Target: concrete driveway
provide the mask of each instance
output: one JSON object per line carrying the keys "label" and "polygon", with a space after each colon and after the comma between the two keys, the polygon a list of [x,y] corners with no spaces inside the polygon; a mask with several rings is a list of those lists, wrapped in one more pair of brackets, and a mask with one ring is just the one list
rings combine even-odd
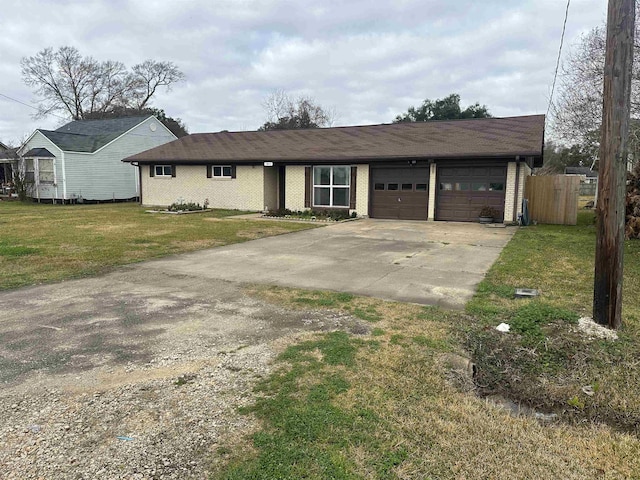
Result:
{"label": "concrete driveway", "polygon": [[386,299],[455,308],[462,308],[515,231],[515,227],[491,226],[469,223],[394,221],[368,219],[253,241],[145,263],[136,268],[146,269],[151,276],[158,272],[170,272],[203,278],[211,278],[240,282],[253,282],[300,288],[333,290]]}
{"label": "concrete driveway", "polygon": [[213,448],[228,436],[253,430],[252,420],[238,414],[237,407],[251,403],[254,382],[270,373],[273,358],[281,348],[305,333],[341,329],[356,334],[368,334],[371,325],[343,312],[287,309],[252,296],[239,282],[264,283],[318,289],[331,289],[397,300],[461,307],[514,231],[469,224],[404,222],[365,220],[263,239],[124,267],[106,275],[0,292],[0,473],[0,479],[63,478],[103,478],[209,478]]}

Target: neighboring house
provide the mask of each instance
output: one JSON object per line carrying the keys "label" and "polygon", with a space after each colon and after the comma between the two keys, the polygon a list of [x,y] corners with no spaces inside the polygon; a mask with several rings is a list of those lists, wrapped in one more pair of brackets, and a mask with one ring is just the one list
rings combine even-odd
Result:
{"label": "neighboring house", "polygon": [[516,222],[521,209],[525,180],[532,168],[541,166],[544,131],[544,115],[518,117],[439,121],[267,132],[228,132],[193,134],[122,160],[140,166],[141,180],[141,200],[144,205],[166,206],[180,198],[187,202],[203,203],[208,198],[209,207],[254,210],[347,209],[361,216],[418,220],[476,221],[481,207],[488,205],[498,209],[500,222]]}
{"label": "neighboring house", "polygon": [[577,176],[581,176],[581,181],[588,184],[593,183],[597,183],[598,176],[598,172],[592,170],[588,167],[565,167],[565,175]]}
{"label": "neighboring house", "polygon": [[598,172],[592,170],[588,167],[565,167],[565,175],[572,176],[578,176],[581,178],[581,182],[579,190],[578,203],[578,208],[593,207],[597,198],[597,194]]}
{"label": "neighboring house", "polygon": [[73,121],[55,130],[36,130],[18,150],[20,165],[28,181],[32,182],[30,195],[38,200],[63,201],[95,201],[132,199],[139,196],[139,176],[136,168],[120,162],[124,158],[177,139],[161,122],[152,116]]}
{"label": "neighboring house", "polygon": [[13,179],[13,172],[17,165],[17,156],[15,148],[10,148],[0,142],[0,194],[4,194],[9,192],[9,184],[11,184]]}

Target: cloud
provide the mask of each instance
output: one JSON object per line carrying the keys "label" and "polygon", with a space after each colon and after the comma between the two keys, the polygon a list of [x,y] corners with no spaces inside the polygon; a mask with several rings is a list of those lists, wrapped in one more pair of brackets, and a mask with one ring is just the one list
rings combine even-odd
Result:
{"label": "cloud", "polygon": [[[335,108],[340,125],[390,122],[397,114],[427,98],[441,98],[453,92],[461,94],[463,103],[485,103],[494,115],[545,113],[566,5],[555,0],[530,0],[521,2],[420,0],[352,1],[236,0],[167,2],[163,1],[88,0],[44,1],[26,0],[3,5],[0,69],[0,92],[29,103],[35,96],[20,80],[20,59],[49,46],[71,45],[99,60],[119,60],[130,66],[149,58],[176,62],[188,79],[169,92],[161,91],[153,103],[172,116],[182,118],[192,132],[255,129],[264,122],[263,99],[275,88],[287,90],[293,96],[310,95],[323,106]],[[28,108],[1,98],[0,140],[16,139],[37,127],[54,128],[61,120],[52,118],[34,121]],[[566,45],[576,41],[580,34],[603,22],[606,4],[599,0],[574,0],[571,5]]]}

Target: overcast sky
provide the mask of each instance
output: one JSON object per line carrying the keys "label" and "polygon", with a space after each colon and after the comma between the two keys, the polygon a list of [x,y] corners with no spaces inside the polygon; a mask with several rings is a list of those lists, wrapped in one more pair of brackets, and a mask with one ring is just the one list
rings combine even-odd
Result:
{"label": "overcast sky", "polygon": [[[455,92],[461,94],[463,107],[476,101],[486,105],[494,116],[546,113],[566,4],[564,0],[314,0],[203,0],[195,1],[57,0],[53,1],[3,0],[0,19],[0,93],[36,106],[38,97],[21,81],[20,60],[47,47],[73,46],[98,60],[120,60],[129,67],[146,59],[173,61],[186,74],[186,81],[156,96],[153,105],[164,109],[169,116],[182,118],[191,133],[227,130],[255,130],[266,121],[262,101],[275,89],[285,89],[291,96],[310,95],[322,106],[336,110],[336,125],[387,123],[410,106]],[[34,121],[32,109],[0,96],[0,141],[15,143],[37,128],[55,129],[64,122],[55,116]],[[565,39],[565,52],[586,32],[606,20],[606,0],[572,0]]]}

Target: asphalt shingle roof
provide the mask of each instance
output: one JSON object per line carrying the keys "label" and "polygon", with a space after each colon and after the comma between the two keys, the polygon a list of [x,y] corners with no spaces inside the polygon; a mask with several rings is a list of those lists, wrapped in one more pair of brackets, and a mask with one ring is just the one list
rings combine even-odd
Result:
{"label": "asphalt shingle roof", "polygon": [[593,171],[588,167],[565,167],[565,174],[584,175],[588,177],[592,177],[593,178],[598,177],[598,172]]}
{"label": "asphalt shingle roof", "polygon": [[55,154],[54,156],[50,151],[45,148],[34,148],[32,149],[31,149],[22,156],[25,157],[32,157],[51,158],[55,158]]}
{"label": "asphalt shingle roof", "polygon": [[68,151],[92,153],[99,149],[146,119],[149,116],[137,116],[111,119],[95,120],[82,120],[70,122],[54,131],[48,130],[38,130],[55,144],[64,151]]}
{"label": "asphalt shingle roof", "polygon": [[544,136],[544,115],[514,117],[424,122],[297,130],[287,130],[260,132],[228,132],[192,134],[166,144],[126,158],[125,162],[172,162],[181,163],[230,162],[234,163],[272,161],[289,162],[318,161],[350,162],[359,160],[370,161],[407,158],[469,158],[478,157],[541,156]]}

